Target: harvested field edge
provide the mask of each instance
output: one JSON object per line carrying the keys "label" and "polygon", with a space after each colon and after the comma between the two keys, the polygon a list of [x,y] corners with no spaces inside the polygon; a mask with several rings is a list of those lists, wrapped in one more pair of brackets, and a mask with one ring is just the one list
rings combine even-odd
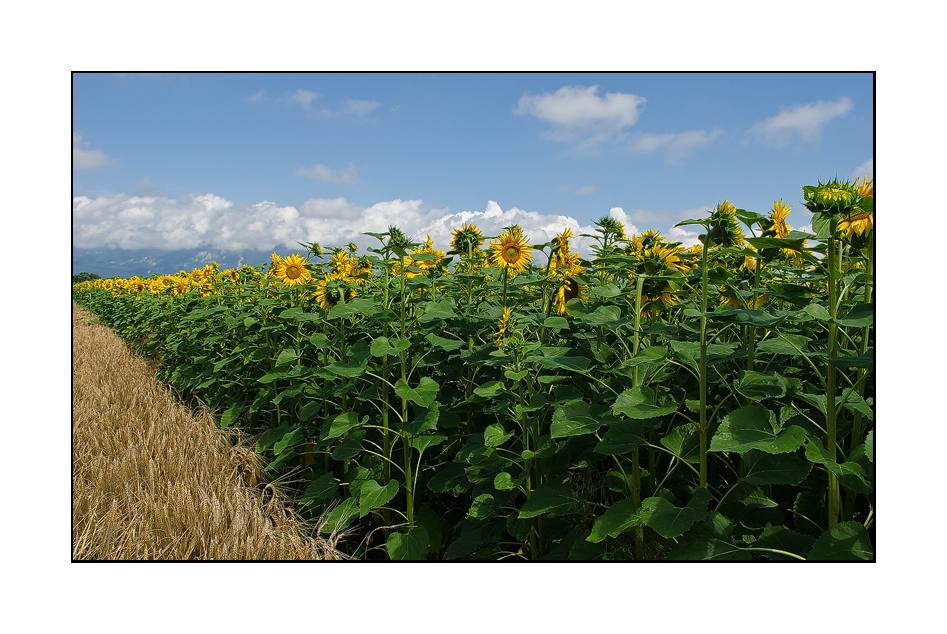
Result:
{"label": "harvested field edge", "polygon": [[286,496],[275,483],[267,483],[263,467],[248,440],[217,427],[209,411],[195,412],[178,401],[167,387],[157,381],[147,363],[133,352],[108,328],[96,323],[95,317],[73,303],[72,548],[73,561],[100,560],[339,560],[347,558],[335,548],[339,536],[319,537],[318,526],[307,526],[288,508]]}

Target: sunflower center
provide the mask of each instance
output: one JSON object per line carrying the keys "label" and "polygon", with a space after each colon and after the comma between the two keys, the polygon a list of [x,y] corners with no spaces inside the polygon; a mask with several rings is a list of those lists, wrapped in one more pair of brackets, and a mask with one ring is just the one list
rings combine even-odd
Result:
{"label": "sunflower center", "polygon": [[510,262],[514,261],[518,258],[519,254],[519,248],[515,246],[507,246],[505,250],[506,259]]}
{"label": "sunflower center", "polygon": [[295,265],[290,265],[285,270],[285,274],[287,278],[292,279],[298,279],[301,275],[301,271],[299,267]]}

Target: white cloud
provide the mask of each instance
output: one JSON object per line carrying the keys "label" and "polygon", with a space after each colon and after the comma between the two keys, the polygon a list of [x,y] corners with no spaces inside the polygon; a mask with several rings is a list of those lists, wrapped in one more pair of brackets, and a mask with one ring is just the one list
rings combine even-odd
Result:
{"label": "white cloud", "polygon": [[860,165],[854,170],[850,176],[850,180],[863,179],[866,175],[870,181],[873,177],[873,157]]}
{"label": "white cloud", "polygon": [[[80,196],[73,198],[73,245],[80,248],[165,249],[280,250],[300,251],[299,242],[319,242],[323,247],[340,246],[353,242],[361,248],[380,246],[376,239],[362,234],[366,232],[382,233],[395,224],[415,241],[422,242],[429,234],[436,248],[447,251],[455,229],[466,223],[475,223],[485,237],[496,237],[509,225],[519,224],[532,245],[546,243],[569,227],[575,236],[574,249],[590,258],[595,241],[579,234],[597,234],[594,225],[583,225],[570,216],[527,211],[514,207],[504,210],[494,201],[488,201],[484,210],[452,212],[446,208],[437,208],[418,200],[390,200],[363,207],[341,199],[312,198],[296,206],[282,206],[270,201],[237,205],[211,193],[172,199],[158,196],[130,196],[119,194],[91,198]],[[665,211],[653,212],[638,210],[627,213],[620,207],[612,207],[608,214],[622,222],[628,237],[641,233],[638,227],[660,230],[669,238],[689,246],[696,243],[696,232],[670,228],[684,218],[704,216],[704,210]]]}
{"label": "white cloud", "polygon": [[784,145],[797,134],[807,141],[818,140],[822,129],[829,121],[847,114],[855,106],[850,98],[844,97],[837,100],[828,102],[822,101],[783,109],[776,115],[754,124],[748,131],[764,142],[778,146]]}
{"label": "white cloud", "polygon": [[617,138],[626,127],[634,126],[640,115],[640,109],[647,102],[645,98],[629,93],[605,93],[604,99],[598,95],[599,87],[595,85],[589,87],[573,86],[564,86],[554,93],[545,92],[539,95],[524,94],[519,101],[515,114],[527,114],[551,123],[554,127],[551,131],[544,133],[545,137],[560,141],[580,141],[579,149],[592,149],[601,144]]}
{"label": "white cloud", "polygon": [[357,168],[350,162],[348,167],[338,171],[332,170],[327,166],[323,164],[316,164],[309,168],[300,168],[294,171],[295,174],[309,177],[329,183],[338,183],[351,184],[361,180],[357,172]]}
{"label": "white cloud", "polygon": [[84,150],[81,146],[87,147],[91,144],[82,141],[82,136],[73,131],[72,147],[73,159],[73,169],[88,170],[115,165],[114,161],[102,149],[98,148],[91,150]]}
{"label": "white cloud", "polygon": [[355,114],[360,116],[364,116],[380,106],[380,102],[369,100],[362,100],[348,99],[344,101],[343,112],[350,114]]}
{"label": "white cloud", "polygon": [[597,188],[593,185],[586,185],[579,188],[575,191],[575,194],[581,195],[594,193]]}
{"label": "white cloud", "polygon": [[643,134],[637,137],[631,145],[632,150],[638,152],[650,152],[660,150],[664,150],[669,159],[673,161],[682,157],[692,150],[709,144],[725,133],[722,129],[716,127],[709,133],[702,130],[688,131],[677,133],[651,134]]}

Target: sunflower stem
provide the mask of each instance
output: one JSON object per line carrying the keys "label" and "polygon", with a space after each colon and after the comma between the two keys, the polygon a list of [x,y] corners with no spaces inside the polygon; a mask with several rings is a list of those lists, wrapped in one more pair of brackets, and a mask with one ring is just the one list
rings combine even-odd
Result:
{"label": "sunflower stem", "polygon": [[699,449],[700,457],[700,487],[707,488],[707,433],[708,429],[707,416],[707,335],[708,319],[706,315],[707,311],[707,295],[708,275],[707,266],[708,246],[711,239],[709,229],[704,240],[701,259],[702,265],[701,308],[699,377],[700,395],[700,420],[699,425],[700,445]]}
{"label": "sunflower stem", "polygon": [[[827,375],[826,406],[828,451],[830,460],[835,463],[837,454],[835,392],[836,394],[836,379],[835,366],[831,363],[835,356],[838,333],[836,298],[836,248],[834,236],[830,234],[827,251],[828,255],[828,298],[830,317],[827,358],[828,362]],[[828,471],[828,525],[830,529],[836,525],[838,521],[840,494],[837,478],[833,471]],[[835,228],[833,220],[833,232]]]}

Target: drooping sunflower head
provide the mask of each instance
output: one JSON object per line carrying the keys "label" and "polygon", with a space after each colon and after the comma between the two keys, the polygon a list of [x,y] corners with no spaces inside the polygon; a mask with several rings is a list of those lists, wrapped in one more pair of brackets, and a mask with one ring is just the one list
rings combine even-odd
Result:
{"label": "drooping sunflower head", "polygon": [[294,254],[286,258],[281,259],[280,263],[274,268],[274,276],[278,278],[284,286],[293,286],[302,285],[308,282],[312,275],[306,267],[306,261],[301,258],[298,254]]}
{"label": "drooping sunflower head", "polygon": [[719,204],[711,214],[711,224],[709,235],[714,245],[724,247],[743,246],[745,239],[742,230],[737,223],[735,206],[726,200]]}
{"label": "drooping sunflower head", "polygon": [[450,244],[452,250],[462,254],[470,254],[480,249],[485,239],[475,224],[464,223],[461,228],[456,229],[452,232],[454,236]]}
{"label": "drooping sunflower head", "polygon": [[511,269],[515,272],[522,272],[529,268],[532,262],[531,247],[528,243],[528,238],[522,234],[522,229],[517,225],[506,228],[496,241],[491,242],[492,259],[495,265],[501,268]]}

